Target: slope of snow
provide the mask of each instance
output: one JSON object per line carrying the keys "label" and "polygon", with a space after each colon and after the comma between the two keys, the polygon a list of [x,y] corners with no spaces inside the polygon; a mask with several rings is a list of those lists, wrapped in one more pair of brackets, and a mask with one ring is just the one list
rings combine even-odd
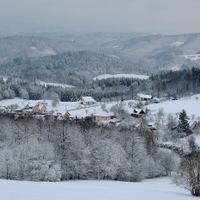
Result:
{"label": "slope of snow", "polygon": [[121,77],[130,78],[134,78],[143,79],[147,79],[150,77],[148,76],[143,75],[129,74],[117,74],[113,75],[109,74],[103,74],[105,75],[101,75],[93,78],[93,80],[99,79],[100,80],[110,78],[123,78]]}
{"label": "slope of snow", "polygon": [[167,101],[157,104],[151,104],[147,106],[148,108],[149,109],[157,113],[158,109],[163,108],[166,113],[176,114],[177,113],[181,112],[183,109],[186,110],[188,116],[191,117],[193,114],[196,117],[200,116],[199,108],[200,106],[200,94],[198,95],[194,95],[190,98],[183,98],[179,100],[174,100]]}
{"label": "slope of snow", "polygon": [[181,69],[181,65],[176,65],[172,67],[171,70],[174,71],[179,71]]}
{"label": "slope of snow", "polygon": [[180,55],[180,57],[185,57],[183,58],[194,60],[195,61],[200,59],[200,54],[194,54],[192,55]]}
{"label": "slope of snow", "polygon": [[31,49],[38,53],[44,55],[42,56],[49,55],[56,55],[56,52],[52,49],[50,47],[45,49],[44,51],[39,51],[36,47],[33,46],[29,48]]}
{"label": "slope of snow", "polygon": [[70,181],[53,183],[47,182],[46,183],[42,182],[15,181],[7,180],[0,180],[1,194],[1,199],[8,200],[67,200],[65,199],[74,200],[138,200],[146,200],[150,199],[155,200],[175,200],[179,199],[183,200],[187,200],[195,198],[195,197],[190,196],[189,192],[174,186],[170,184],[170,180],[167,178],[158,178],[156,179],[152,179],[137,183],[114,181],[77,181]]}
{"label": "slope of snow", "polygon": [[176,42],[171,45],[172,46],[178,47],[182,45],[183,44],[185,43],[183,42],[179,42],[181,41],[177,42]]}
{"label": "slope of snow", "polygon": [[65,88],[71,87],[70,88],[75,86],[64,84],[56,83],[52,83],[40,82],[40,84],[45,86],[45,87],[49,85],[50,86],[55,86]]}
{"label": "slope of snow", "polygon": [[111,48],[118,48],[119,46],[120,45],[116,45]]}
{"label": "slope of snow", "polygon": [[115,58],[120,58],[114,55],[106,54],[109,56]]}

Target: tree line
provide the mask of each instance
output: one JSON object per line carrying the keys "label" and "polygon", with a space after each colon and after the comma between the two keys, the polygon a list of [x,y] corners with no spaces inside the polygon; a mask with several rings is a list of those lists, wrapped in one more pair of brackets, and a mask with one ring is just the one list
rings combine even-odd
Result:
{"label": "tree line", "polygon": [[[70,120],[69,119],[61,120],[56,119],[49,116],[37,117],[26,115],[22,116],[18,116],[6,114],[0,114],[0,178],[23,180],[44,181],[52,181],[82,179],[98,179],[98,170],[101,179],[110,180],[139,181],[145,178],[150,178],[167,175],[175,166],[176,155],[171,152],[167,152],[162,150],[157,147],[154,135],[146,129],[140,131],[136,131],[130,128],[124,127],[116,127],[112,125],[99,125],[90,118]],[[170,165],[165,161],[171,159]]]}
{"label": "tree line", "polygon": [[192,68],[191,70],[173,71],[156,75],[151,75],[149,79],[145,80],[144,79],[126,78],[111,78],[99,80],[97,79],[90,83],[71,88],[65,88],[57,86],[50,86],[50,85],[46,87],[37,83],[30,83],[21,79],[17,79],[9,78],[5,81],[0,77],[0,100],[5,99],[17,97],[27,99],[34,100],[43,99],[46,92],[51,91],[58,95],[61,101],[76,101],[82,96],[91,96],[98,101],[109,100],[132,99],[135,94],[139,93],[143,93],[152,95],[154,97],[177,98],[185,96],[190,96],[196,94],[200,92],[200,69]]}

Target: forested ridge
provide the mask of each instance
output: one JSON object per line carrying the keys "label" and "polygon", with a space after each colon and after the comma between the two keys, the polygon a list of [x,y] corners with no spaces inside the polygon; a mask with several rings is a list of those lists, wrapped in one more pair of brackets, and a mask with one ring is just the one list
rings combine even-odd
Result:
{"label": "forested ridge", "polygon": [[2,64],[0,67],[0,73],[2,76],[6,76],[18,78],[21,78],[28,81],[33,82],[37,80],[48,82],[62,83],[74,85],[80,85],[85,84],[91,82],[93,77],[103,74],[130,73],[135,73],[146,74],[147,70],[140,64],[127,61],[107,55],[88,51],[81,51],[77,52],[67,52],[62,54],[47,56],[40,58],[25,58],[19,57],[10,62]]}
{"label": "forested ridge", "polygon": [[156,75],[151,75],[149,79],[145,80],[130,78],[111,78],[99,80],[95,80],[90,83],[71,88],[64,88],[60,86],[50,86],[50,85],[46,87],[37,83],[30,83],[21,79],[17,79],[9,78],[5,81],[0,77],[0,100],[5,99],[13,98],[17,97],[26,99],[35,100],[44,99],[45,93],[49,91],[54,91],[54,93],[57,93],[61,101],[76,101],[82,96],[91,96],[98,101],[106,100],[110,100],[131,99],[136,93],[144,93],[153,95],[153,97],[163,97],[168,98],[173,97],[180,98],[178,97],[189,96],[200,92],[200,69],[192,68],[191,70],[173,71],[168,72]]}

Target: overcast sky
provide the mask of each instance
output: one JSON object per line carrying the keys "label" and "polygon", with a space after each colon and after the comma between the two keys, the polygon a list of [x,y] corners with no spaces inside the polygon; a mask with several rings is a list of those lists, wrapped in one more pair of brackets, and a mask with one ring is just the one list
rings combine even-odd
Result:
{"label": "overcast sky", "polygon": [[172,34],[193,33],[200,32],[200,0],[1,0],[0,7],[0,22],[18,23],[25,22],[40,24],[56,25],[68,27],[70,26],[79,27],[84,27],[88,29],[88,32],[92,31],[119,31],[124,32],[128,31],[135,32],[147,32],[151,33],[153,32],[165,34]]}

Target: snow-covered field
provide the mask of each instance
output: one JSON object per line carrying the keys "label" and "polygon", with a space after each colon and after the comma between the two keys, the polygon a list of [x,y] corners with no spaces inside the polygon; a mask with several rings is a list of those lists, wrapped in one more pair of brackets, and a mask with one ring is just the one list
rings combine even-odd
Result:
{"label": "snow-covered field", "polygon": [[128,78],[134,78],[143,79],[147,79],[150,77],[148,76],[143,75],[129,74],[117,74],[113,75],[109,74],[103,74],[105,75],[101,75],[93,78],[93,80],[99,79],[99,80],[103,79],[112,78],[119,78],[123,77]]}
{"label": "snow-covered field", "polygon": [[22,181],[0,180],[1,199],[6,200],[71,200],[170,200],[187,200],[197,198],[191,196],[188,191],[181,189],[170,184],[170,178],[158,178],[156,179],[151,179],[136,183],[115,181],[69,181],[53,183],[47,182],[34,182]]}
{"label": "snow-covered field", "polygon": [[56,55],[56,53],[53,49],[49,47],[50,48],[47,48],[43,51],[38,50],[36,47],[32,46],[33,47],[29,47],[37,53],[41,54],[42,56],[51,55]]}
{"label": "snow-covered field", "polygon": [[49,85],[50,86],[57,86],[58,87],[59,86],[64,88],[73,87],[75,86],[65,84],[53,83],[40,82],[40,84],[45,86],[45,87]]}
{"label": "snow-covered field", "polygon": [[200,54],[194,54],[192,55],[180,55],[180,57],[185,57],[183,58],[194,60],[195,61],[200,59]]}
{"label": "snow-covered field", "polygon": [[183,42],[180,41],[173,43],[171,46],[179,47],[180,46],[185,43]]}
{"label": "snow-covered field", "polygon": [[181,69],[181,65],[176,65],[172,67],[171,70],[174,71],[179,71]]}
{"label": "snow-covered field", "polygon": [[194,116],[196,117],[200,116],[200,94],[197,95],[194,95],[190,98],[183,98],[179,100],[174,100],[166,101],[162,103],[155,104],[151,104],[147,106],[152,112],[157,112],[162,107],[167,114],[169,113],[174,114],[181,112],[183,109],[186,110],[187,114],[191,119],[192,115],[196,115]]}

